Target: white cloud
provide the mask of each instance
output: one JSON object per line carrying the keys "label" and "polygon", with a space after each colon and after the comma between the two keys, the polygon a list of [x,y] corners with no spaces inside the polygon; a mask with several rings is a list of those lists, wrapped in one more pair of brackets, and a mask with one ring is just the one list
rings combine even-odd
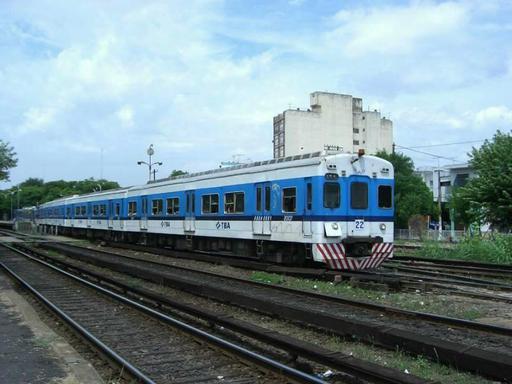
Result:
{"label": "white cloud", "polygon": [[50,125],[54,122],[57,111],[56,108],[50,107],[33,107],[28,110],[24,113],[24,117],[22,125],[18,128],[17,133],[22,134],[32,133],[36,131],[46,131]]}
{"label": "white cloud", "polygon": [[508,123],[508,124],[512,123],[512,109],[502,105],[503,106],[494,106],[488,107],[477,112],[475,117],[477,124],[502,123]]}
{"label": "white cloud", "polygon": [[130,127],[134,125],[134,120],[133,122],[134,116],[134,112],[132,108],[128,106],[124,106],[118,110],[116,114],[117,118],[121,121],[122,125],[126,127]]}
{"label": "white cloud", "polygon": [[[16,183],[30,175],[42,156],[48,162],[47,173],[51,177],[89,177],[99,170],[98,145],[105,149],[105,169],[116,169],[110,176],[124,184],[136,184],[132,165],[144,155],[146,146],[154,142],[159,161],[171,169],[201,170],[216,166],[236,153],[243,153],[254,160],[272,156],[272,117],[289,106],[308,107],[309,93],[318,90],[347,93],[363,98],[365,106],[378,107],[395,121],[396,143],[406,145],[431,137],[453,139],[469,131],[488,134],[494,125],[491,118],[496,111],[484,112],[490,104],[511,110],[512,52],[509,47],[510,33],[506,26],[510,21],[500,19],[501,4],[477,11],[473,2],[430,2],[420,1],[363,8],[346,5],[343,11],[320,11],[314,7],[289,7],[284,19],[283,9],[270,4],[247,11],[221,1],[189,1],[186,8],[179,1],[76,3],[43,0],[37,6],[25,7],[15,1],[0,9],[0,24],[20,23],[27,26],[20,37],[10,37],[7,45],[0,45],[0,133],[26,156],[11,176]],[[510,118],[507,111],[500,110],[502,122]],[[497,34],[484,25],[496,25]],[[14,136],[12,126],[23,134]],[[34,149],[33,142],[43,143]]]}
{"label": "white cloud", "polygon": [[468,11],[461,3],[449,2],[439,4],[423,2],[414,2],[407,6],[399,6],[350,10],[344,10],[337,13],[333,19],[340,24],[329,36],[331,39],[340,40],[346,44],[342,48],[349,56],[370,55],[375,52],[393,55],[413,51],[423,40],[442,37],[447,37],[455,31],[461,28],[468,20]]}

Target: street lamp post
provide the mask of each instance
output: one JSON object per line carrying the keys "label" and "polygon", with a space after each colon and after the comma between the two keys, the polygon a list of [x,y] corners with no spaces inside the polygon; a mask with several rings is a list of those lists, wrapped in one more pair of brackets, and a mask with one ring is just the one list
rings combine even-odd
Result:
{"label": "street lamp post", "polygon": [[148,147],[147,152],[149,158],[149,162],[142,161],[138,161],[137,164],[140,165],[144,164],[148,166],[149,174],[148,180],[151,181],[152,173],[154,181],[156,178],[156,170],[152,171],[153,166],[156,165],[160,166],[164,164],[161,162],[152,162],[152,156],[153,156],[155,152],[153,147],[153,143]]}
{"label": "street lamp post", "polygon": [[13,218],[13,196],[15,192],[16,191],[11,191],[10,194],[10,202],[11,212],[10,219],[12,222]]}
{"label": "street lamp post", "polygon": [[20,209],[20,192],[22,191],[19,187],[18,185],[17,190],[17,209]]}

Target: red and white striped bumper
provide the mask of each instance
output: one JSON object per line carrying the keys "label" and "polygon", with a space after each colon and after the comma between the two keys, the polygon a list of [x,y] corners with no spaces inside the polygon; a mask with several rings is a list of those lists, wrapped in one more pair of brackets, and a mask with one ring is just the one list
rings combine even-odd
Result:
{"label": "red and white striped bumper", "polygon": [[372,255],[367,257],[357,258],[346,256],[345,248],[342,243],[324,243],[322,244],[315,244],[313,248],[313,256],[315,261],[324,262],[330,269],[341,270],[360,270],[376,268],[381,265],[384,260],[393,256],[393,243],[377,243],[372,246]]}

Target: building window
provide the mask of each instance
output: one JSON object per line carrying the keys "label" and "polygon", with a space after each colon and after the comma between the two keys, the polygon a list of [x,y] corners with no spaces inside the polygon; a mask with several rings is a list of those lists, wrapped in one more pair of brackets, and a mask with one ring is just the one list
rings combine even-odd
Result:
{"label": "building window", "polygon": [[152,215],[162,215],[163,213],[163,199],[159,199],[155,200],[152,200]]}
{"label": "building window", "polygon": [[392,208],[392,187],[390,186],[386,186],[382,185],[378,187],[378,204],[379,208]]}
{"label": "building window", "polygon": [[353,133],[359,133],[359,129],[357,128],[353,128]]}
{"label": "building window", "polygon": [[339,183],[335,182],[326,182],[324,185],[324,203],[323,203],[325,208],[340,208],[340,187]]}
{"label": "building window", "polygon": [[226,193],[224,196],[224,213],[228,214],[235,213],[244,213],[244,192],[233,192],[231,193]]}
{"label": "building window", "polygon": [[137,213],[137,202],[133,201],[132,201],[128,203],[128,215],[131,216],[135,216]]}
{"label": "building window", "polygon": [[353,145],[359,145],[359,140],[353,140]]}
{"label": "building window", "polygon": [[167,199],[166,204],[167,202],[167,214],[170,215],[175,215],[179,214],[179,198],[169,198],[171,199]]}
{"label": "building window", "polygon": [[283,212],[290,213],[295,213],[296,211],[296,190],[295,186],[290,188],[283,188],[283,203],[282,201]]}
{"label": "building window", "polygon": [[351,185],[351,209],[368,209],[368,184],[363,182],[352,182]]}
{"label": "building window", "polygon": [[217,194],[212,194],[210,195],[203,195],[202,198],[202,213],[207,214],[211,214],[218,213],[219,195]]}

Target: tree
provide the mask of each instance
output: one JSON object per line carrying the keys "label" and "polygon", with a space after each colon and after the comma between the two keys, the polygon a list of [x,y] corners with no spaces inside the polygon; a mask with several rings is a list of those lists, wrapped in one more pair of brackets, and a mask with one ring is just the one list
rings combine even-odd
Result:
{"label": "tree", "polygon": [[13,147],[9,146],[9,143],[0,140],[0,181],[4,180],[7,181],[9,180],[9,169],[14,168],[17,164],[18,159],[16,158],[16,154]]}
{"label": "tree", "polygon": [[170,177],[175,177],[188,174],[188,172],[180,170],[173,170],[170,175]]}
{"label": "tree", "polygon": [[498,130],[491,141],[487,140],[479,149],[473,148],[469,154],[470,158],[470,164],[475,170],[477,177],[470,180],[467,185],[461,188],[460,197],[465,205],[473,210],[475,219],[482,219],[501,231],[510,231],[512,227],[512,137],[510,133],[505,134]]}
{"label": "tree", "polygon": [[[66,196],[89,193],[100,190],[106,190],[119,188],[119,183],[102,179],[98,180],[91,178],[79,181],[70,181],[58,180],[45,183],[42,179],[34,178],[30,178],[15,187],[0,193],[0,215],[10,213],[10,205],[11,193],[19,194],[20,206],[24,207],[33,206],[40,204]],[[17,202],[18,195],[15,196]]]}
{"label": "tree", "polygon": [[414,164],[411,158],[400,153],[395,153],[389,154],[383,150],[375,155],[391,162],[394,168],[395,176],[395,224],[400,228],[404,228],[408,227],[409,219],[414,215],[436,215],[436,208],[434,204],[432,193],[420,177],[414,174]]}

